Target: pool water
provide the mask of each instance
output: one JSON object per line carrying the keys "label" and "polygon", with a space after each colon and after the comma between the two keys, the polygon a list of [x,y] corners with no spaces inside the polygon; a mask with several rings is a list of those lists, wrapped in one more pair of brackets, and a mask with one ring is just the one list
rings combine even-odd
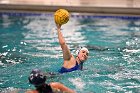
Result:
{"label": "pool water", "polygon": [[[140,17],[128,16],[99,16],[92,14],[84,14],[72,13],[70,19],[68,23],[62,26],[62,31],[67,43],[73,55],[76,49],[81,46],[85,46],[90,50],[89,58],[84,64],[84,71],[75,71],[70,73],[62,74],[57,74],[48,78],[46,82],[60,82],[78,92],[79,93],[140,93]],[[31,70],[35,68],[38,68],[45,72],[50,72],[57,73],[61,66],[63,61],[61,48],[58,41],[55,24],[53,20],[53,13],[33,13],[11,12],[13,13],[5,12],[0,12],[0,74],[0,92],[7,93],[13,91],[19,91],[19,93],[24,93],[28,89],[34,89],[34,87],[28,83],[28,77]]]}

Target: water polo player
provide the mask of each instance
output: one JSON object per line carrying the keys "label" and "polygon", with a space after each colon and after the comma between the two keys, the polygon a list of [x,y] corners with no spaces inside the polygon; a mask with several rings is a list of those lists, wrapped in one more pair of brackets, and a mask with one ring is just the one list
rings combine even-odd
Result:
{"label": "water polo player", "polygon": [[28,79],[30,83],[34,85],[36,89],[34,90],[29,90],[25,92],[28,93],[76,93],[76,92],[62,84],[57,82],[52,82],[49,84],[45,83],[46,79],[46,78],[45,74],[38,69],[34,69],[30,74],[29,78]]}
{"label": "water polo player", "polygon": [[77,55],[76,58],[71,54],[70,49],[69,49],[67,44],[66,43],[61,31],[61,25],[57,24],[56,23],[57,29],[57,30],[59,42],[61,46],[63,54],[63,58],[64,60],[63,65],[61,69],[58,71],[61,73],[71,72],[77,70],[82,70],[83,66],[83,63],[87,60],[89,52],[87,48],[83,47],[81,48],[77,51]]}

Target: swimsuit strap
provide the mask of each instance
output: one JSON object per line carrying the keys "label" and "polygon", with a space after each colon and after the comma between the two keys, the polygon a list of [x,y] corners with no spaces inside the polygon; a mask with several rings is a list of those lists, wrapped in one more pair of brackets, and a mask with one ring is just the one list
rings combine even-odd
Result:
{"label": "swimsuit strap", "polygon": [[76,60],[76,63],[74,67],[68,69],[64,67],[62,67],[59,71],[59,73],[63,73],[75,71],[76,70],[80,70],[80,66]]}

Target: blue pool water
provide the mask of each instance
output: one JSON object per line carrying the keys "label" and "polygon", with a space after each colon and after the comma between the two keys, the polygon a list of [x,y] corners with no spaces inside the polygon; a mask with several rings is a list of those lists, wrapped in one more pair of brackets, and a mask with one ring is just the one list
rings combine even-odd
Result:
{"label": "blue pool water", "polygon": [[[62,31],[65,38],[73,54],[75,54],[75,50],[80,46],[84,46],[88,47],[90,52],[89,59],[85,62],[83,71],[77,71],[60,75],[51,76],[51,77],[47,79],[47,82],[60,82],[71,88],[75,90],[79,93],[140,93],[140,17],[124,16],[96,16],[92,14],[72,14],[69,22],[62,26]],[[19,91],[19,93],[24,93],[28,89],[33,89],[34,87],[28,83],[28,76],[31,70],[35,68],[39,68],[45,72],[50,72],[57,73],[61,66],[63,61],[61,48],[58,42],[57,35],[55,28],[55,24],[53,20],[53,13],[17,13],[1,12],[0,15],[0,74],[0,92],[5,93],[9,93],[12,91]]]}

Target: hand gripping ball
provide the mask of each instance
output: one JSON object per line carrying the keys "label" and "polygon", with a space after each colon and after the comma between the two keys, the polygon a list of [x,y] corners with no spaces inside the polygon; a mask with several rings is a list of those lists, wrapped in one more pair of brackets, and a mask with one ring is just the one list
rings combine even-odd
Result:
{"label": "hand gripping ball", "polygon": [[54,15],[54,19],[56,24],[62,25],[67,23],[69,20],[69,12],[67,10],[63,9],[60,9],[56,11]]}

